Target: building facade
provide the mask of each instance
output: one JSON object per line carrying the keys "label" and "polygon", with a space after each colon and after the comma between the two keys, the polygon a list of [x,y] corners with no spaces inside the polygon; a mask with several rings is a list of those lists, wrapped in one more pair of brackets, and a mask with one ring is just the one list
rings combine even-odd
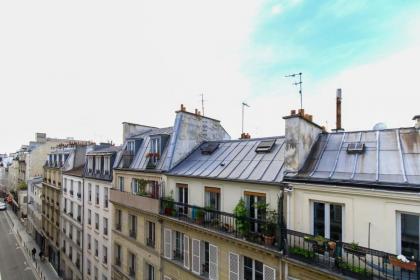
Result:
{"label": "building facade", "polygon": [[158,129],[149,127],[139,126],[130,130],[131,134],[124,133],[125,139],[123,150],[118,155],[114,171],[114,188],[110,194],[110,199],[114,209],[112,239],[113,245],[112,279],[161,279],[163,276],[161,268],[161,234],[163,230],[159,214],[159,199],[166,195],[166,177],[163,173],[181,161],[184,157],[205,140],[224,139],[229,139],[229,136],[217,120],[201,116],[197,111],[195,114],[187,112],[182,105],[181,110],[177,112],[174,127]]}
{"label": "building facade", "polygon": [[109,202],[110,190],[112,186],[113,166],[117,153],[121,148],[103,144],[98,146],[87,154],[84,170],[84,240],[85,245],[83,252],[84,274],[84,279],[99,279],[104,280],[111,279],[111,257],[112,245],[111,238],[112,212],[112,206]]}
{"label": "building facade", "polygon": [[35,241],[40,248],[44,248],[44,239],[42,235],[42,185],[43,177],[35,177],[35,178],[28,180],[28,222],[27,229],[29,233]]}

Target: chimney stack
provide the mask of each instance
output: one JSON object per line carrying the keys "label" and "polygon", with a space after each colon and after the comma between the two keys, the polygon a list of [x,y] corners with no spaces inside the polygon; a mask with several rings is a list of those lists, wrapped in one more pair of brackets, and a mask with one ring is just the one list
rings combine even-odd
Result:
{"label": "chimney stack", "polygon": [[341,108],[342,92],[340,88],[338,88],[336,94],[336,130],[338,131],[342,130],[341,117]]}
{"label": "chimney stack", "polygon": [[417,115],[413,117],[413,120],[416,121],[414,126],[416,129],[420,129],[420,115]]}

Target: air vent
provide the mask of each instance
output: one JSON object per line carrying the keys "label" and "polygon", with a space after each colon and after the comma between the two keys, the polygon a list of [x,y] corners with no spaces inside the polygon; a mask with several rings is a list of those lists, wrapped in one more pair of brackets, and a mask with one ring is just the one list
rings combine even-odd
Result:
{"label": "air vent", "polygon": [[219,143],[205,143],[207,144],[203,144],[200,148],[201,152],[201,154],[206,155],[210,155],[219,147]]}
{"label": "air vent", "polygon": [[357,142],[358,143],[349,143],[347,147],[347,153],[352,154],[360,154],[364,153],[365,149],[365,145],[366,144]]}
{"label": "air vent", "polygon": [[269,153],[272,149],[274,145],[276,140],[264,140],[259,143],[255,150],[255,152],[260,153]]}

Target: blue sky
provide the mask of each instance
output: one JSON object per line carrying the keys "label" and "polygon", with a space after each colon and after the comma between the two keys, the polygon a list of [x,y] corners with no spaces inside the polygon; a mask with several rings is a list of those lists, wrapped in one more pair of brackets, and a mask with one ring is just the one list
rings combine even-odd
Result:
{"label": "blue sky", "polygon": [[326,79],[339,72],[353,66],[377,60],[399,50],[409,44],[411,39],[409,30],[412,19],[420,16],[420,1],[416,0],[400,1],[373,1],[359,0],[345,1],[341,0],[319,1],[269,1],[264,3],[257,17],[256,26],[251,36],[249,45],[245,52],[248,57],[243,66],[244,70],[255,83],[254,94],[263,94],[261,84],[269,84],[288,73],[303,72],[307,79],[319,80]]}

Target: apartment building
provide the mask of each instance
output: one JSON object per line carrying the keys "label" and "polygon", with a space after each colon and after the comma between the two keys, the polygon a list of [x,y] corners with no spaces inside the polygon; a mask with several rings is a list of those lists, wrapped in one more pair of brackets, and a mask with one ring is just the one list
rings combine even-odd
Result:
{"label": "apartment building", "polygon": [[[415,127],[388,129],[381,128],[363,131],[342,131],[321,134],[302,168],[286,176],[285,180],[289,185],[286,197],[287,204],[288,246],[288,276],[295,277],[305,275],[309,277],[312,271],[325,271],[324,276],[339,278],[346,276],[361,279],[419,279],[420,223],[420,137],[420,116],[415,116]],[[296,268],[294,260],[306,263],[306,273]],[[395,257],[400,254],[406,257],[407,261],[400,261]]]}
{"label": "apartment building", "polygon": [[40,248],[44,248],[44,239],[42,235],[42,198],[41,200],[42,192],[42,185],[43,177],[36,177],[28,180],[28,205],[27,209],[28,213],[28,218],[27,229],[29,233],[35,241]]}
{"label": "apartment building", "polygon": [[84,233],[83,237],[85,246],[83,248],[83,279],[99,279],[104,280],[111,279],[111,255],[112,245],[111,238],[112,212],[112,206],[109,202],[110,190],[112,188],[113,168],[116,156],[121,147],[112,146],[108,144],[102,144],[95,147],[95,149],[87,153],[87,156],[84,169],[84,189],[83,193],[84,209]]}
{"label": "apartment building", "polygon": [[84,205],[83,200],[83,189],[84,179],[83,175],[84,167],[84,162],[80,165],[70,170],[63,172],[63,185],[61,202],[62,210],[60,214],[61,218],[61,270],[63,273],[63,278],[71,280],[75,279],[79,280],[83,279],[83,233],[84,229],[83,210]]}
{"label": "apartment building", "polygon": [[79,141],[74,141],[67,144],[60,144],[48,155],[47,160],[44,166],[44,180],[42,184],[43,188],[42,201],[42,233],[45,239],[44,253],[58,274],[62,274],[60,267],[60,240],[61,225],[60,220],[61,216],[60,213],[63,206],[61,205],[62,197],[62,172],[71,170],[83,165],[87,147],[92,143]]}
{"label": "apartment building", "polygon": [[267,279],[282,279],[281,251],[283,244],[278,232],[280,231],[282,207],[282,198],[285,145],[285,137],[270,137],[268,138],[204,142],[179,164],[167,173],[167,195],[162,201],[160,210],[163,230],[163,252],[161,269],[165,279]]}
{"label": "apartment building", "polygon": [[113,214],[112,247],[113,245],[112,279],[162,279],[161,264],[161,235],[162,229],[159,214],[159,199],[166,195],[166,178],[163,173],[174,166],[205,140],[221,140],[230,138],[218,121],[207,117],[201,116],[198,111],[194,113],[187,112],[185,107],[181,105],[181,110],[177,111],[174,126],[167,128],[156,128],[124,123],[124,143],[123,150],[119,153],[114,170],[114,188],[110,193],[110,200],[114,209]]}

